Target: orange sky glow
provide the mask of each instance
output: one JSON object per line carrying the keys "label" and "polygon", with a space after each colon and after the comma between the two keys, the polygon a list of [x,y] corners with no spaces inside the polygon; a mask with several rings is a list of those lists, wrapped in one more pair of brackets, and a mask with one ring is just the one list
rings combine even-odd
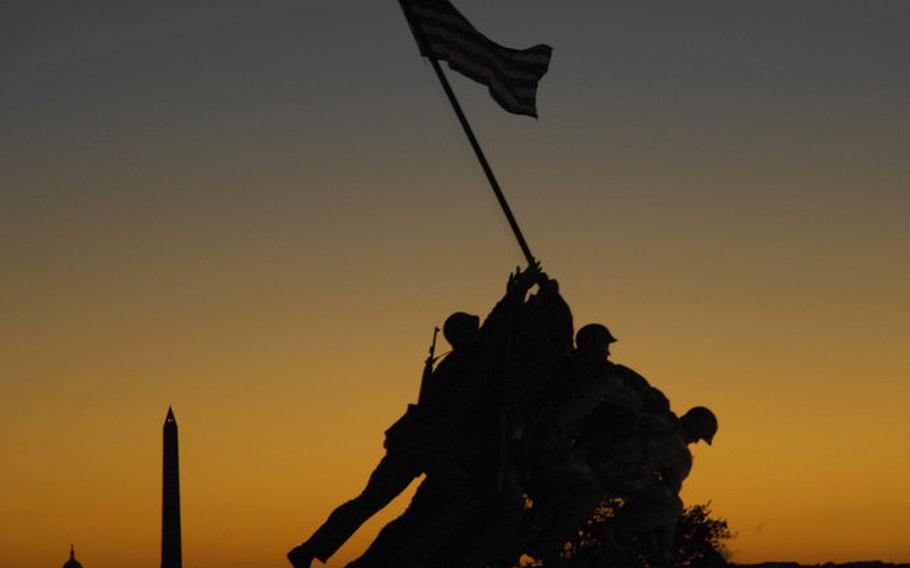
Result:
{"label": "orange sky glow", "polygon": [[[381,456],[383,433],[416,397],[421,365],[433,329],[456,309],[486,315],[521,256],[447,105],[394,6],[367,7],[354,23],[346,15],[361,3],[340,1],[225,9],[215,15],[190,7],[176,19],[164,8],[41,11],[15,2],[0,22],[0,98],[0,261],[0,566],[35,568],[63,564],[71,542],[86,568],[159,566],[161,425],[171,404],[180,427],[184,564],[191,568],[288,566],[283,554],[310,534],[335,506],[357,494]],[[505,115],[476,84],[452,78],[531,246],[572,307],[577,326],[603,321],[619,339],[612,358],[637,370],[668,395],[677,413],[699,403],[713,408],[721,424],[713,446],[699,445],[682,497],[689,504],[709,502],[737,535],[729,544],[733,561],[910,561],[910,450],[910,218],[910,104],[906,35],[897,30],[902,4],[807,3],[804,9],[752,2],[741,8],[653,9],[632,4],[567,13],[557,3],[508,1],[498,8],[468,0],[457,3],[478,27],[517,47],[545,41],[556,46],[551,72],[541,83],[539,121]],[[336,568],[359,555],[382,525],[405,508],[414,488],[366,526],[328,564]]]}

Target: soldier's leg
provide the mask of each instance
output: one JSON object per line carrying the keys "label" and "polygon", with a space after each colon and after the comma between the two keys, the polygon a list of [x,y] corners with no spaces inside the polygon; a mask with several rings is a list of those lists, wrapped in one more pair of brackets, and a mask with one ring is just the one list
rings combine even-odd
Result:
{"label": "soldier's leg", "polygon": [[673,560],[674,542],[675,539],[676,519],[666,524],[655,529],[656,557],[659,566],[663,568],[669,568],[672,564]]}
{"label": "soldier's leg", "polygon": [[482,506],[482,498],[478,492],[457,482],[446,483],[428,478],[418,489],[410,505],[400,517],[386,526],[362,556],[347,566],[351,568],[384,568],[388,567],[405,568],[409,567],[430,568],[471,568],[445,553],[457,545],[458,528],[477,518]]}
{"label": "soldier's leg", "polygon": [[397,554],[399,543],[405,542],[411,518],[410,508],[400,516],[383,527],[366,551],[357,559],[347,564],[345,568],[406,568],[407,564],[401,564]]}
{"label": "soldier's leg", "polygon": [[565,463],[549,463],[540,472],[540,483],[528,521],[527,535],[534,540],[526,544],[525,551],[537,558],[546,559],[555,562],[565,542],[569,541],[592,515],[604,496],[604,490],[587,464],[579,460],[572,460]]}
{"label": "soldier's leg", "polygon": [[521,486],[508,486],[501,492],[491,493],[482,499],[481,505],[472,518],[463,523],[445,556],[460,560],[455,565],[462,566],[507,566],[518,565],[518,556],[512,545],[520,529],[525,509],[525,500]]}
{"label": "soldier's leg", "polygon": [[470,546],[461,535],[461,529],[481,516],[485,496],[472,484],[462,479],[431,480],[426,485],[426,491],[414,496],[413,522],[406,544],[398,550],[402,560],[413,559],[420,566],[428,568],[433,567],[449,567],[470,568],[449,557],[444,551],[449,548],[459,549],[463,546]]}
{"label": "soldier's leg", "polygon": [[416,535],[419,539],[419,526],[433,514],[433,491],[425,480],[418,489],[404,513],[381,529],[377,536],[362,556],[347,565],[346,568],[385,568],[415,566],[420,565],[409,550]]}
{"label": "soldier's leg", "polygon": [[668,568],[672,565],[675,546],[676,528],[684,508],[682,500],[676,495],[671,493],[664,503],[665,511],[665,522],[655,530],[658,547],[658,557],[659,561],[664,568]]}
{"label": "soldier's leg", "polygon": [[619,510],[616,519],[617,528],[627,533],[637,535],[648,543],[655,561],[660,566],[669,566],[672,562],[672,554],[676,525],[683,510],[683,503],[679,497],[662,484],[652,484],[629,496],[627,502]]}
{"label": "soldier's leg", "polygon": [[366,486],[360,495],[336,508],[321,527],[305,542],[288,555],[295,566],[310,566],[306,558],[318,558],[324,562],[340,548],[366,520],[383,508],[405,489],[421,473],[412,455],[402,451],[395,451],[387,453],[372,473]]}

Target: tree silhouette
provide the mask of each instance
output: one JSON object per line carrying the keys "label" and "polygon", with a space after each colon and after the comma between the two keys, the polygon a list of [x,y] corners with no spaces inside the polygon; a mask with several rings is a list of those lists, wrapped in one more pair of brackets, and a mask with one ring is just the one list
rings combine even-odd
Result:
{"label": "tree silhouette", "polygon": [[[572,542],[567,543],[563,557],[564,565],[569,568],[660,568],[659,562],[653,558],[651,544],[646,535],[624,534],[621,526],[616,524],[616,513],[622,506],[622,499],[608,499],[599,507],[594,517]],[[725,519],[713,517],[709,502],[686,508],[679,520],[675,534],[675,552],[671,568],[697,567],[702,568],[728,567],[725,557],[727,553],[725,542],[734,536]],[[548,568],[544,562],[534,562],[525,566]]]}
{"label": "tree silhouette", "polygon": [[681,567],[686,566],[711,567],[728,565],[725,559],[727,552],[725,542],[734,536],[724,518],[711,518],[710,502],[703,505],[695,505],[687,509],[682,516],[677,526],[676,537],[677,556],[673,566]]}

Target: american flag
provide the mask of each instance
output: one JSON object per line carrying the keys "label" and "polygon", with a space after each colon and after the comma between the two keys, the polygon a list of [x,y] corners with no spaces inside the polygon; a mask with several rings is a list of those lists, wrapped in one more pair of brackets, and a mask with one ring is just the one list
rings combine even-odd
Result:
{"label": "american flag", "polygon": [[523,50],[507,48],[492,41],[479,32],[446,0],[400,0],[423,56],[447,61],[451,68],[472,79],[488,86],[491,95],[507,112],[537,117],[536,96],[538,82],[548,69],[552,47],[542,44]]}

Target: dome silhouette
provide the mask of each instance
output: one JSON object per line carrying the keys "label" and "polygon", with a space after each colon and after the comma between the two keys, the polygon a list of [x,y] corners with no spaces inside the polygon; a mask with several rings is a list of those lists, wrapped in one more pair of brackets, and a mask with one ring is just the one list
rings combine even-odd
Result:
{"label": "dome silhouette", "polygon": [[63,568],[83,568],[81,563],[75,559],[74,548],[73,544],[71,546],[70,557],[68,561],[63,565]]}

